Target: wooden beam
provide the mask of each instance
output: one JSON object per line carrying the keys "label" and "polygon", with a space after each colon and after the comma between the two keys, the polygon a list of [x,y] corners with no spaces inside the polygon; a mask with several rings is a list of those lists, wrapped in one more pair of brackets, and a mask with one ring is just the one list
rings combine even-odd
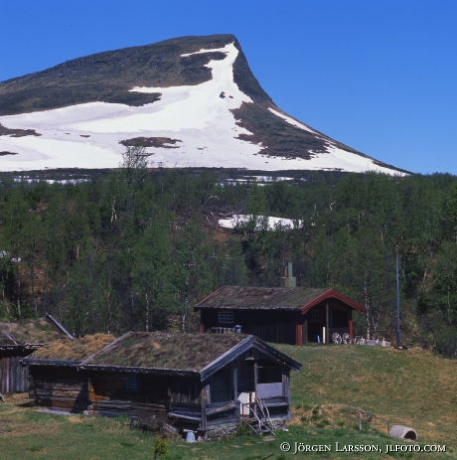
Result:
{"label": "wooden beam", "polygon": [[302,345],[303,343],[303,326],[301,323],[297,323],[295,329],[295,336],[296,334],[295,340],[295,344],[298,345]]}
{"label": "wooden beam", "polygon": [[207,411],[207,416],[211,416],[225,412],[231,410],[235,409],[237,406],[235,402],[236,401],[232,401],[227,404],[221,407],[214,408],[210,410]]}
{"label": "wooden beam", "polygon": [[325,344],[329,343],[330,334],[329,333],[329,328],[330,320],[329,315],[330,313],[329,304],[327,300],[326,305],[325,315],[326,331],[326,337],[323,337],[323,340]]}
{"label": "wooden beam", "polygon": [[202,385],[200,391],[201,414],[201,419],[200,424],[201,429],[205,430],[207,427],[207,406],[206,408],[207,400],[207,387],[210,385]]}
{"label": "wooden beam", "polygon": [[238,372],[239,362],[238,360],[233,363],[232,364],[233,385],[234,394],[233,395],[234,400],[236,400],[238,396]]}

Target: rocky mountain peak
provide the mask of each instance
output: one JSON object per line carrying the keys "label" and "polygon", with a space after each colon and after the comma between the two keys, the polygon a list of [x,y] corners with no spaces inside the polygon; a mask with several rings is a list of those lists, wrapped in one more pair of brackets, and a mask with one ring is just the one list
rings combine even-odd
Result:
{"label": "rocky mountain peak", "polygon": [[0,170],[59,168],[115,168],[119,166],[122,152],[128,146],[142,146],[151,157],[152,164],[168,167],[222,167],[264,170],[317,169],[364,172],[369,170],[402,175],[400,170],[382,163],[336,141],[292,117],[280,109],[263,89],[250,69],[239,42],[234,35],[212,35],[201,37],[182,37],[153,44],[100,53],[72,60],[43,71],[16,78],[0,83]]}

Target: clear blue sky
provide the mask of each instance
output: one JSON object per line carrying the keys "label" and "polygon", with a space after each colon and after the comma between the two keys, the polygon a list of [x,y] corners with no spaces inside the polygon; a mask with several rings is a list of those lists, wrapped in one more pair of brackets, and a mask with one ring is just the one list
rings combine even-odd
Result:
{"label": "clear blue sky", "polygon": [[278,106],[293,116],[330,136],[380,160],[411,171],[426,174],[437,172],[457,173],[457,0],[119,0],[0,0],[0,81],[45,69],[71,59],[98,52],[151,43],[180,36],[231,33],[237,35],[256,78]]}

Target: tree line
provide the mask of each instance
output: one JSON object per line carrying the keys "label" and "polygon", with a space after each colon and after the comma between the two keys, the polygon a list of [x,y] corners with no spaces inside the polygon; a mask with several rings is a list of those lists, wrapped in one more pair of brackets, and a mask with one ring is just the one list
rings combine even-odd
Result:
{"label": "tree line", "polygon": [[[105,330],[118,334],[126,330],[152,330],[176,327],[189,329],[193,304],[223,284],[276,286],[287,262],[292,260],[299,285],[305,287],[334,287],[369,308],[366,322],[358,325],[362,333],[394,340],[396,327],[397,254],[400,262],[400,278],[403,334],[406,343],[416,343],[455,358],[457,351],[457,179],[450,175],[394,177],[376,174],[348,174],[321,172],[297,173],[295,180],[262,185],[252,182],[228,183],[222,171],[149,169],[144,157],[124,158],[124,167],[76,185],[52,184],[43,181],[32,184],[18,183],[3,177],[0,187],[0,318],[11,320],[50,313],[58,317],[76,336]],[[255,216],[271,215],[293,219],[297,223],[293,228],[259,229],[251,222],[228,232],[216,225],[219,217],[243,212]]]}

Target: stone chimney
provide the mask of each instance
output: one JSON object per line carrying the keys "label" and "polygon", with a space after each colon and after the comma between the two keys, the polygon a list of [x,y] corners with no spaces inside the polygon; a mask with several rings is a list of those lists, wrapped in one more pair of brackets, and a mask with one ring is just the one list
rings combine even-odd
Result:
{"label": "stone chimney", "polygon": [[292,263],[293,262],[288,262],[285,268],[285,276],[280,278],[280,286],[282,287],[291,288],[295,288],[296,286],[296,277],[293,276]]}

